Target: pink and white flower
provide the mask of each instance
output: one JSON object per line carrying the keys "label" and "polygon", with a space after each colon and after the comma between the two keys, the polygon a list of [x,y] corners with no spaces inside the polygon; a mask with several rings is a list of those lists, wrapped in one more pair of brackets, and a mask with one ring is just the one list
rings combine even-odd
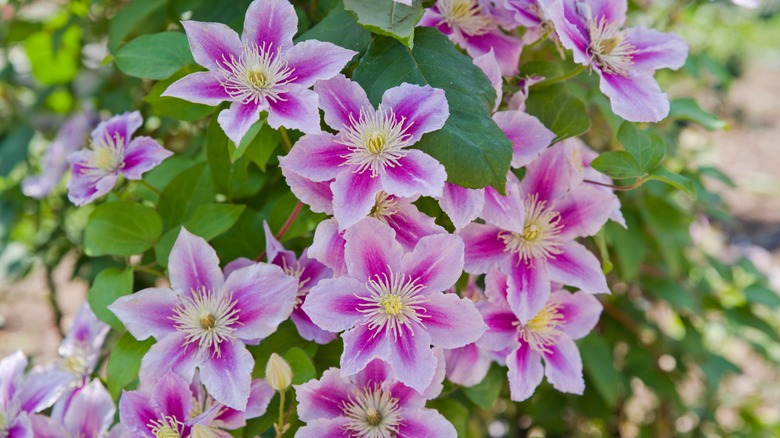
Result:
{"label": "pink and white flower", "polygon": [[392,369],[378,359],[366,364],[365,369],[353,377],[348,379],[339,369],[332,368],[325,371],[321,379],[294,386],[298,403],[298,413],[301,420],[308,423],[295,434],[297,438],[348,437],[389,437],[393,436],[413,438],[436,437],[457,437],[455,428],[437,411],[425,408],[426,401],[436,397],[441,390],[441,378],[421,394],[394,378]]}
{"label": "pink and white flower", "polygon": [[559,391],[580,394],[584,391],[581,357],[574,341],[587,335],[596,326],[603,306],[592,295],[582,292],[570,293],[564,290],[554,291],[537,312],[528,320],[519,319],[507,300],[509,292],[509,279],[503,274],[493,271],[487,275],[495,277],[486,283],[488,300],[479,304],[479,309],[489,328],[477,343],[482,348],[498,352],[508,352],[506,358],[511,400],[522,401],[531,396],[545,373],[549,382]]}
{"label": "pink and white flower", "polygon": [[448,349],[457,348],[476,340],[485,329],[473,303],[454,294],[442,292],[454,285],[463,270],[463,244],[457,236],[440,234],[423,237],[411,252],[405,252],[395,238],[395,232],[388,226],[373,218],[366,218],[344,232],[347,276],[323,280],[311,290],[303,308],[315,324],[326,330],[337,332],[343,331],[344,349],[341,359],[341,370],[349,376],[360,371],[375,358],[385,361],[392,367],[398,380],[408,386],[422,392],[432,381],[437,363],[430,345]]}
{"label": "pink and white flower", "polygon": [[572,162],[573,154],[563,145],[556,145],[547,150],[527,168],[526,175],[520,184],[508,189],[509,196],[493,198],[497,206],[483,216],[487,223],[483,224],[472,223],[459,232],[465,243],[465,271],[474,274],[485,273],[496,267],[509,276],[509,305],[523,323],[540,311],[549,298],[551,281],[576,287],[588,293],[609,293],[606,280],[596,257],[573,239],[594,234],[602,227],[610,214],[612,195],[585,184],[577,184],[580,180],[579,172]]}
{"label": "pink and white flower", "polygon": [[146,173],[174,153],[165,149],[151,137],[138,137],[131,139],[134,132],[141,126],[143,121],[139,111],[118,115],[100,123],[92,132],[90,147],[71,153],[68,157],[72,172],[72,176],[68,184],[69,200],[79,206],[87,204],[111,191],[120,175],[130,180],[139,180]]}
{"label": "pink and white flower", "polygon": [[612,109],[617,115],[627,120],[637,122],[657,122],[666,117],[669,111],[669,100],[653,77],[656,70],[663,68],[677,69],[683,66],[689,47],[683,39],[675,35],[641,27],[624,28],[627,5],[626,0],[540,0],[546,15],[554,23],[557,34],[564,47],[573,51],[574,61],[592,68],[600,77],[600,90],[610,98]]}
{"label": "pink and white flower", "polygon": [[61,399],[55,404],[50,417],[35,414],[31,417],[34,438],[100,438],[105,436],[113,422],[116,410],[112,397],[98,379],[79,388],[68,396]]}
{"label": "pink and white flower", "polygon": [[333,196],[333,212],[340,228],[345,229],[370,214],[378,193],[382,192],[399,197],[413,197],[418,195],[436,197],[440,196],[447,176],[444,167],[432,157],[418,150],[409,148],[425,133],[441,129],[449,115],[447,101],[443,90],[404,83],[385,92],[380,105],[375,109],[368,100],[366,93],[360,86],[340,74],[333,79],[318,82],[315,86],[326,123],[339,132],[334,135],[329,133],[307,134],[298,141],[286,157],[280,157],[280,165],[285,171],[294,173],[315,182],[334,180],[330,185]]}
{"label": "pink and white flower", "polygon": [[244,410],[250,395],[251,376],[254,360],[244,343],[263,339],[275,331],[278,325],[288,318],[294,307],[298,283],[296,279],[285,274],[277,265],[256,264],[233,271],[225,280],[215,252],[206,241],[182,228],[169,256],[169,272],[171,288],[151,288],[120,298],[109,307],[135,338],[141,340],[154,337],[157,341],[143,358],[139,374],[141,382],[151,384],[170,369],[187,381],[192,381],[196,367],[200,370],[201,380],[215,400],[231,408]]}
{"label": "pink and white flower", "polygon": [[418,25],[423,26],[435,27],[447,36],[455,44],[466,50],[469,55],[474,58],[485,54],[493,50],[498,61],[502,75],[507,76],[514,76],[519,72],[518,65],[523,46],[523,42],[518,38],[504,34],[499,27],[500,16],[504,11],[499,11],[498,16],[488,0],[438,0],[431,8],[427,9]]}
{"label": "pink and white flower", "polygon": [[209,71],[193,73],[172,84],[162,95],[213,106],[225,101],[231,102],[231,107],[218,115],[218,122],[228,137],[237,146],[251,126],[258,121],[260,111],[268,111],[268,125],[274,128],[287,127],[310,133],[320,132],[317,94],[308,89],[317,81],[331,78],[338,73],[357,52],[312,39],[293,45],[293,37],[297,30],[298,18],[291,3],[286,0],[254,0],[248,8],[241,37],[225,24],[193,21],[182,22],[188,38],[194,59]]}

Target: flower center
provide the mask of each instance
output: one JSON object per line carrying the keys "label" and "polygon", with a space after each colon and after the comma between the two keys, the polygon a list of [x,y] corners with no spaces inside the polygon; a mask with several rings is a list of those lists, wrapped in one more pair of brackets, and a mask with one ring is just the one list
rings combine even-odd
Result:
{"label": "flower center", "polygon": [[618,24],[608,22],[605,16],[598,21],[589,21],[589,31],[591,40],[588,51],[594,64],[598,66],[603,72],[614,75],[629,76],[631,67],[633,63],[632,56],[636,48],[625,39],[625,32]]}
{"label": "flower center", "polygon": [[267,99],[274,102],[287,100],[281,96],[289,90],[287,86],[297,78],[291,76],[295,69],[289,67],[287,60],[282,58],[281,49],[273,50],[271,45],[263,44],[259,46],[255,44],[245,45],[238,59],[231,55],[229,60],[224,56],[219,64],[221,76],[220,82],[232,99],[246,104],[259,102]]}
{"label": "flower center", "polygon": [[351,432],[357,437],[364,438],[389,438],[397,436],[399,425],[402,421],[397,399],[392,397],[389,391],[382,390],[378,385],[371,388],[367,387],[353,396],[349,396],[349,401],[345,403],[342,409],[348,422],[345,428]]}
{"label": "flower center", "polygon": [[491,17],[483,12],[478,0],[438,0],[437,6],[443,18],[438,24],[446,23],[450,27],[467,35],[474,36],[483,35],[487,33],[493,22]]}
{"label": "flower center", "polygon": [[177,420],[175,416],[163,416],[158,420],[154,420],[147,425],[150,429],[155,438],[181,438],[183,433],[184,424],[182,422]]}
{"label": "flower center", "polygon": [[87,358],[81,354],[77,353],[72,355],[65,358],[62,363],[65,369],[76,374],[80,375],[84,375],[89,374],[89,364]]}
{"label": "flower center", "polygon": [[170,317],[175,323],[176,329],[186,335],[186,344],[197,343],[200,350],[213,349],[211,354],[221,357],[220,345],[223,341],[235,339],[234,333],[239,317],[239,311],[236,307],[237,302],[228,294],[221,291],[216,292],[204,288],[192,291],[190,296],[182,297],[174,309],[174,315]]}
{"label": "flower center", "polygon": [[518,254],[520,259],[529,264],[536,258],[553,258],[558,254],[562,253],[561,246],[558,236],[564,225],[560,224],[560,216],[558,212],[546,207],[546,201],[538,201],[538,195],[534,194],[528,197],[525,202],[525,225],[522,233],[510,232],[503,232],[499,234],[505,245],[505,251]]}
{"label": "flower center", "polygon": [[564,318],[560,311],[561,303],[553,302],[548,302],[548,304],[523,326],[518,320],[514,324],[518,327],[518,331],[521,339],[527,343],[534,351],[550,353],[549,347],[555,344],[561,332],[558,328],[562,323]]}
{"label": "flower center", "polygon": [[417,280],[403,274],[395,274],[391,272],[389,276],[387,274],[377,275],[367,281],[366,287],[371,295],[367,297],[358,296],[359,299],[366,302],[359,305],[364,308],[359,310],[365,315],[369,330],[374,331],[374,337],[384,329],[386,337],[392,332],[395,339],[404,333],[401,329],[406,328],[414,335],[413,325],[424,325],[421,320],[427,317],[425,307],[421,305],[428,302],[428,298],[419,294],[426,286],[417,284]]}
{"label": "flower center", "polygon": [[369,216],[379,220],[387,224],[389,222],[394,222],[393,216],[398,212],[398,208],[396,198],[383,191],[381,191],[376,194],[375,203],[370,212]]}
{"label": "flower center", "polygon": [[100,139],[92,143],[87,162],[90,169],[85,170],[84,174],[101,176],[113,173],[124,166],[125,139],[118,134],[113,137],[107,135]]}
{"label": "flower center", "polygon": [[351,152],[343,157],[347,161],[343,164],[357,166],[356,172],[361,173],[368,169],[372,172],[370,176],[375,177],[387,167],[395,167],[406,154],[403,149],[407,147],[412,136],[406,132],[412,124],[404,125],[405,118],[397,119],[392,109],[385,109],[380,105],[376,111],[369,108],[361,108],[357,121],[353,113],[349,115],[350,126],[344,129],[337,138],[337,142],[348,147]]}

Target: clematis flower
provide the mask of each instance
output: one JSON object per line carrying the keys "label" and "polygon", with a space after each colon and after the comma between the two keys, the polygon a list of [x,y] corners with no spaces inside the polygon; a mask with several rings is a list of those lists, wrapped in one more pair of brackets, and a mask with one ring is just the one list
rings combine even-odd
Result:
{"label": "clematis flower", "polygon": [[206,241],[182,228],[169,256],[170,288],[149,288],[119,299],[109,306],[133,336],[141,341],[153,336],[157,341],[142,359],[139,375],[141,382],[151,384],[170,369],[187,381],[192,381],[195,369],[199,369],[202,382],[215,400],[231,408],[243,410],[249,398],[254,360],[246,348],[245,343],[263,339],[275,331],[278,325],[289,317],[295,304],[297,281],[276,265],[258,264],[235,270],[225,279],[219,268],[219,261],[215,252]]}
{"label": "clematis flower", "polygon": [[582,361],[574,340],[584,337],[593,329],[598,321],[602,307],[596,298],[584,292],[570,293],[564,290],[558,290],[552,293],[540,310],[527,320],[519,319],[507,300],[509,292],[509,279],[503,274],[493,271],[487,275],[496,277],[485,284],[488,301],[480,303],[478,307],[489,328],[477,343],[482,348],[495,351],[509,351],[506,357],[511,400],[522,401],[531,396],[545,373],[549,382],[559,391],[580,394],[584,391],[584,380],[582,374]]}
{"label": "clematis flower", "polygon": [[574,61],[592,68],[600,77],[600,89],[610,100],[613,112],[626,120],[637,122],[657,122],[666,117],[669,111],[669,100],[653,77],[656,70],[662,68],[678,69],[683,65],[687,56],[688,46],[683,39],[675,35],[641,27],[624,28],[627,4],[626,0],[540,0],[546,15],[554,23],[557,34],[564,47],[573,51]]}
{"label": "clematis flower", "polygon": [[130,180],[139,180],[144,173],[154,168],[173,153],[165,149],[150,137],[138,137],[131,140],[132,134],[143,124],[139,111],[118,115],[100,123],[92,132],[90,147],[71,153],[68,157],[72,172],[72,176],[68,184],[69,198],[76,205],[84,205],[111,191],[120,175]]}
{"label": "clematis flower", "polygon": [[388,437],[393,436],[414,438],[433,437],[457,437],[456,430],[438,411],[425,408],[426,401],[436,397],[441,391],[442,374],[438,380],[438,390],[424,391],[422,395],[395,379],[391,368],[379,360],[375,360],[366,365],[365,369],[352,378],[347,378],[336,368],[326,369],[321,379],[294,386],[298,403],[298,416],[308,424],[297,431],[296,438],[344,437]]}
{"label": "clematis flower", "polygon": [[68,397],[64,398],[57,402],[50,417],[39,415],[33,415],[31,419],[35,438],[100,438],[105,436],[113,422],[116,409],[111,396],[99,380],[93,380],[92,382],[76,390]]}
{"label": "clematis flower", "polygon": [[344,230],[369,214],[380,191],[399,197],[428,196],[436,197],[440,195],[447,176],[443,166],[431,156],[410,147],[425,133],[441,129],[449,115],[447,101],[443,90],[404,83],[385,92],[378,108],[374,109],[362,87],[341,75],[315,84],[326,123],[339,132],[335,135],[327,133],[309,134],[302,137],[285,157],[280,157],[280,166],[312,181],[327,181],[335,178],[330,187],[333,194],[333,210],[340,229]]}
{"label": "clematis flower", "polygon": [[292,39],[297,30],[298,19],[292,4],[285,0],[254,0],[247,10],[241,38],[229,27],[221,23],[182,21],[195,61],[209,71],[193,73],[172,84],[162,95],[213,106],[225,101],[231,102],[231,107],[218,115],[218,122],[228,137],[237,147],[248,130],[259,118],[260,111],[268,111],[268,125],[276,129],[282,127],[297,129],[307,133],[320,132],[317,94],[308,89],[317,81],[331,78],[338,73],[357,52],[321,41],[309,40],[294,45]]}
{"label": "clematis flower", "polygon": [[435,27],[447,36],[453,43],[466,50],[469,55],[474,58],[494,50],[502,75],[507,76],[514,76],[519,72],[518,65],[523,45],[522,41],[515,37],[504,34],[498,26],[500,18],[500,10],[498,17],[487,0],[437,0],[435,4],[425,12],[418,26]]}
{"label": "clematis flower", "polygon": [[[495,213],[483,214],[487,224],[472,223],[459,232],[465,243],[465,271],[474,274],[485,273],[496,266],[509,277],[509,304],[522,323],[526,322],[540,311],[550,297],[550,281],[576,287],[588,293],[609,293],[606,280],[596,257],[573,239],[596,233],[606,221],[611,210],[611,195],[586,184],[577,184],[578,172],[572,161],[573,154],[563,145],[558,144],[548,149],[528,167],[522,182],[511,191],[512,196],[496,197]],[[502,212],[521,212],[509,214],[497,214]]]}
{"label": "clematis flower", "polygon": [[0,436],[11,438],[33,438],[32,424],[30,416],[51,406],[60,396],[69,382],[70,377],[68,373],[55,371],[47,372],[32,372],[25,377],[25,369],[28,363],[26,358],[20,350],[0,361]]}
{"label": "clematis flower", "polygon": [[341,371],[348,375],[362,371],[371,360],[378,358],[388,363],[394,370],[397,380],[421,392],[431,383],[436,367],[436,360],[430,347],[457,348],[476,340],[485,328],[472,302],[452,294],[442,293],[456,282],[462,271],[463,244],[457,236],[442,234],[422,237],[412,252],[404,253],[402,246],[395,239],[395,232],[388,226],[373,218],[366,218],[346,230],[344,234],[347,276],[323,280],[310,291],[303,308],[315,324],[326,330],[337,332],[343,331],[344,349],[341,359]]}
{"label": "clematis flower", "polygon": [[214,401],[204,390],[197,377],[191,385],[173,372],[168,372],[159,379],[149,391],[124,391],[119,402],[120,421],[127,435],[144,438],[169,437],[189,438],[210,437],[231,437],[225,430],[233,430],[244,426],[247,419],[263,416],[274,392],[263,379],[257,379],[252,382],[250,396],[245,411],[237,411]]}
{"label": "clematis flower", "polygon": [[82,147],[90,130],[97,124],[97,117],[90,107],[68,118],[62,125],[51,143],[42,157],[40,174],[26,177],[22,182],[22,191],[27,196],[38,199],[46,197],[58,184],[69,167],[68,162],[68,155]]}
{"label": "clematis flower", "polygon": [[81,306],[75,317],[73,324],[61,344],[58,350],[61,360],[57,366],[61,369],[71,373],[77,386],[86,383],[94,370],[100,355],[100,351],[106,336],[110,330],[109,326],[98,319],[87,303]]}

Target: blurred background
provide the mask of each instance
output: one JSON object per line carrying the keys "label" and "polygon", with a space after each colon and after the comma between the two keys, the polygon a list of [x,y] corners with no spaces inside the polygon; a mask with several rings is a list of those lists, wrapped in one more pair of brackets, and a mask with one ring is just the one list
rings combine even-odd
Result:
{"label": "blurred background", "polygon": [[[500,401],[487,414],[497,419],[489,421],[489,436],[505,436],[512,421],[528,436],[600,436],[606,432],[618,436],[780,436],[780,162],[780,1],[642,1],[632,3],[630,22],[672,30],[691,43],[691,55],[682,73],[663,72],[658,75],[671,97],[694,96],[703,110],[716,115],[698,124],[680,123],[676,151],[668,166],[696,173],[700,199],[678,201],[687,209],[681,224],[687,234],[681,238],[637,219],[628,225],[647,226],[657,246],[682,242],[683,264],[660,284],[647,281],[615,284],[620,301],[606,309],[600,329],[610,342],[582,344],[589,390],[581,400],[542,389],[531,401],[519,405]],[[102,63],[109,54],[106,19],[131,2],[0,1],[0,233],[0,358],[21,348],[39,363],[57,358],[57,346],[80,304],[86,299],[90,280],[101,267],[84,265],[86,257],[73,249],[90,209],[67,209],[62,182],[57,196],[38,202],[21,195],[20,181],[38,168],[40,157],[66,114],[82,99],[102,93],[101,109],[132,107],[133,89],[144,87],[141,81],[121,76],[113,65]],[[607,348],[609,362],[594,371],[586,351]],[[652,258],[643,248],[649,241],[637,241],[635,249],[644,268],[652,269]],[[618,327],[630,331],[637,341],[608,338]],[[632,357],[634,342],[646,348],[647,356]],[[628,193],[623,200],[629,210],[635,199]],[[621,279],[628,268],[617,265]],[[172,1],[176,9],[186,2]],[[585,137],[593,145],[599,139]]]}

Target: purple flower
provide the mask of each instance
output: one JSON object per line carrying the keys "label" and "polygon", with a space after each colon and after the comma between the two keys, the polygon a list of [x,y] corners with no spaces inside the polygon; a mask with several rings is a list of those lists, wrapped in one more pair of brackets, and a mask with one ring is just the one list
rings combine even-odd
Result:
{"label": "purple flower", "polygon": [[114,420],[114,415],[116,410],[111,396],[99,380],[95,380],[90,383],[76,390],[68,397],[60,399],[55,405],[50,418],[42,415],[34,415],[31,418],[35,438],[60,438],[67,437],[90,438],[103,438]]}
{"label": "purple flower", "polygon": [[331,185],[334,215],[341,229],[345,229],[369,214],[380,191],[400,197],[425,196],[440,196],[446,177],[444,167],[429,155],[410,147],[425,133],[441,129],[449,115],[447,101],[443,90],[406,83],[386,91],[378,108],[374,109],[361,86],[340,75],[332,79],[318,82],[315,86],[326,123],[339,132],[335,135],[323,132],[303,136],[285,157],[279,158],[282,168],[315,182],[335,179]]}
{"label": "purple flower", "polygon": [[388,226],[373,218],[366,218],[346,230],[344,234],[347,276],[323,280],[311,290],[303,308],[315,324],[326,330],[337,332],[343,331],[344,349],[341,359],[341,370],[348,375],[356,374],[375,358],[385,361],[394,369],[397,380],[421,392],[431,383],[436,367],[436,360],[430,347],[457,348],[476,340],[484,330],[484,326],[472,302],[450,293],[442,293],[456,282],[462,271],[463,244],[457,236],[442,234],[423,237],[412,251],[405,253],[402,247],[395,239],[395,232]]}
{"label": "purple flower", "polygon": [[268,111],[268,124],[274,128],[284,127],[298,129],[306,133],[320,132],[317,94],[308,89],[318,80],[329,79],[338,73],[356,53],[329,43],[311,40],[294,45],[292,39],[297,30],[298,18],[292,5],[286,0],[254,0],[247,10],[241,39],[232,29],[221,23],[182,21],[195,61],[209,71],[190,74],[172,84],[162,95],[213,106],[225,101],[232,102],[230,108],[221,112],[218,117],[219,124],[237,147],[252,124],[259,120],[259,111]]}
{"label": "purple flower", "polygon": [[97,123],[96,115],[89,107],[68,118],[62,125],[43,156],[41,163],[41,174],[27,177],[22,181],[22,191],[27,196],[38,199],[46,197],[58,184],[68,168],[68,155],[82,147],[89,132]]}
{"label": "purple flower", "polygon": [[235,270],[225,279],[219,268],[219,261],[215,252],[206,241],[182,228],[169,256],[169,269],[171,288],[151,288],[120,298],[109,307],[136,339],[143,340],[151,336],[158,340],[143,358],[139,374],[140,381],[150,383],[170,369],[186,380],[191,382],[196,366],[206,388],[218,402],[235,409],[243,410],[249,398],[254,360],[244,343],[262,339],[274,332],[279,324],[288,318],[294,307],[298,281],[286,275],[278,266],[258,264]]}
{"label": "purple flower", "polygon": [[79,385],[87,382],[95,367],[99,358],[101,349],[106,336],[110,330],[109,326],[98,319],[88,304],[84,303],[75,316],[73,324],[61,344],[58,350],[61,357],[59,368],[72,373],[74,381]]}
{"label": "purple flower", "polygon": [[88,148],[71,153],[68,158],[72,172],[72,177],[68,184],[69,198],[76,205],[84,205],[111,191],[120,175],[130,180],[139,180],[145,173],[173,154],[162,147],[151,137],[138,137],[131,140],[132,134],[143,124],[139,111],[118,115],[100,123],[91,135],[91,144]]}
{"label": "purple flower", "polygon": [[132,431],[132,436],[144,438],[167,437],[230,437],[224,430],[233,430],[244,426],[247,419],[258,417],[264,414],[274,392],[263,379],[259,379],[252,381],[249,400],[243,413],[216,402],[207,395],[196,377],[192,386],[176,374],[168,372],[159,379],[149,391],[127,391],[123,393],[119,403],[120,411],[120,420],[127,436]]}
{"label": "purple flower", "polygon": [[497,16],[487,0],[438,0],[432,7],[427,10],[418,25],[423,26],[435,27],[448,36],[453,43],[466,50],[469,55],[474,58],[487,53],[493,50],[504,76],[515,76],[518,72],[518,64],[523,45],[520,39],[506,35],[498,28],[501,10]]}
{"label": "purple flower", "polygon": [[60,396],[71,379],[68,373],[56,371],[42,372],[34,371],[25,377],[24,372],[28,364],[27,358],[19,351],[0,361],[0,436],[12,438],[33,438],[31,414],[41,411],[51,406]]}
{"label": "purple flower", "polygon": [[527,168],[526,175],[520,184],[508,187],[508,197],[495,196],[491,201],[497,205],[482,215],[487,224],[472,223],[459,232],[465,243],[465,271],[474,274],[485,273],[497,266],[509,279],[509,305],[523,323],[540,311],[549,298],[551,281],[576,287],[588,293],[609,293],[606,280],[596,257],[573,239],[595,234],[607,220],[611,209],[612,196],[587,184],[571,184],[578,182],[579,172],[572,162],[573,154],[563,145],[556,145],[547,150]]}
{"label": "purple flower", "polygon": [[503,27],[507,29],[513,29],[520,26],[526,29],[522,37],[524,44],[530,44],[535,42],[541,38],[545,37],[553,31],[553,25],[547,18],[538,0],[503,0],[500,4],[504,10],[500,20]]}
{"label": "purple flower", "polygon": [[[510,280],[503,274],[493,271],[487,277],[495,276],[490,281],[486,280],[488,301],[480,303],[478,307],[489,328],[477,343],[482,348],[498,352],[507,351],[506,361],[511,399],[515,401],[523,401],[532,395],[545,373],[549,382],[559,391],[580,394],[584,391],[581,357],[574,341],[587,335],[598,322],[602,307],[596,298],[584,292],[570,293],[564,290],[555,291],[537,312],[528,320],[519,319],[507,301]],[[542,358],[546,364],[543,369]]]}
{"label": "purple flower", "polygon": [[669,100],[653,77],[656,70],[662,68],[678,69],[683,65],[687,56],[688,46],[684,40],[675,35],[641,27],[624,28],[627,4],[626,0],[541,0],[544,11],[555,26],[558,37],[565,47],[572,50],[575,62],[591,67],[600,75],[600,90],[610,98],[612,109],[619,116],[627,120],[637,122],[656,122],[665,118],[669,111]]}
{"label": "purple flower", "polygon": [[350,437],[388,437],[393,436],[413,438],[436,437],[457,437],[454,427],[437,411],[425,408],[426,401],[436,397],[441,390],[425,391],[421,394],[395,379],[391,369],[383,362],[375,360],[368,364],[363,371],[351,378],[347,378],[336,368],[326,369],[321,379],[294,386],[298,403],[298,416],[307,424],[296,432],[297,438]]}

